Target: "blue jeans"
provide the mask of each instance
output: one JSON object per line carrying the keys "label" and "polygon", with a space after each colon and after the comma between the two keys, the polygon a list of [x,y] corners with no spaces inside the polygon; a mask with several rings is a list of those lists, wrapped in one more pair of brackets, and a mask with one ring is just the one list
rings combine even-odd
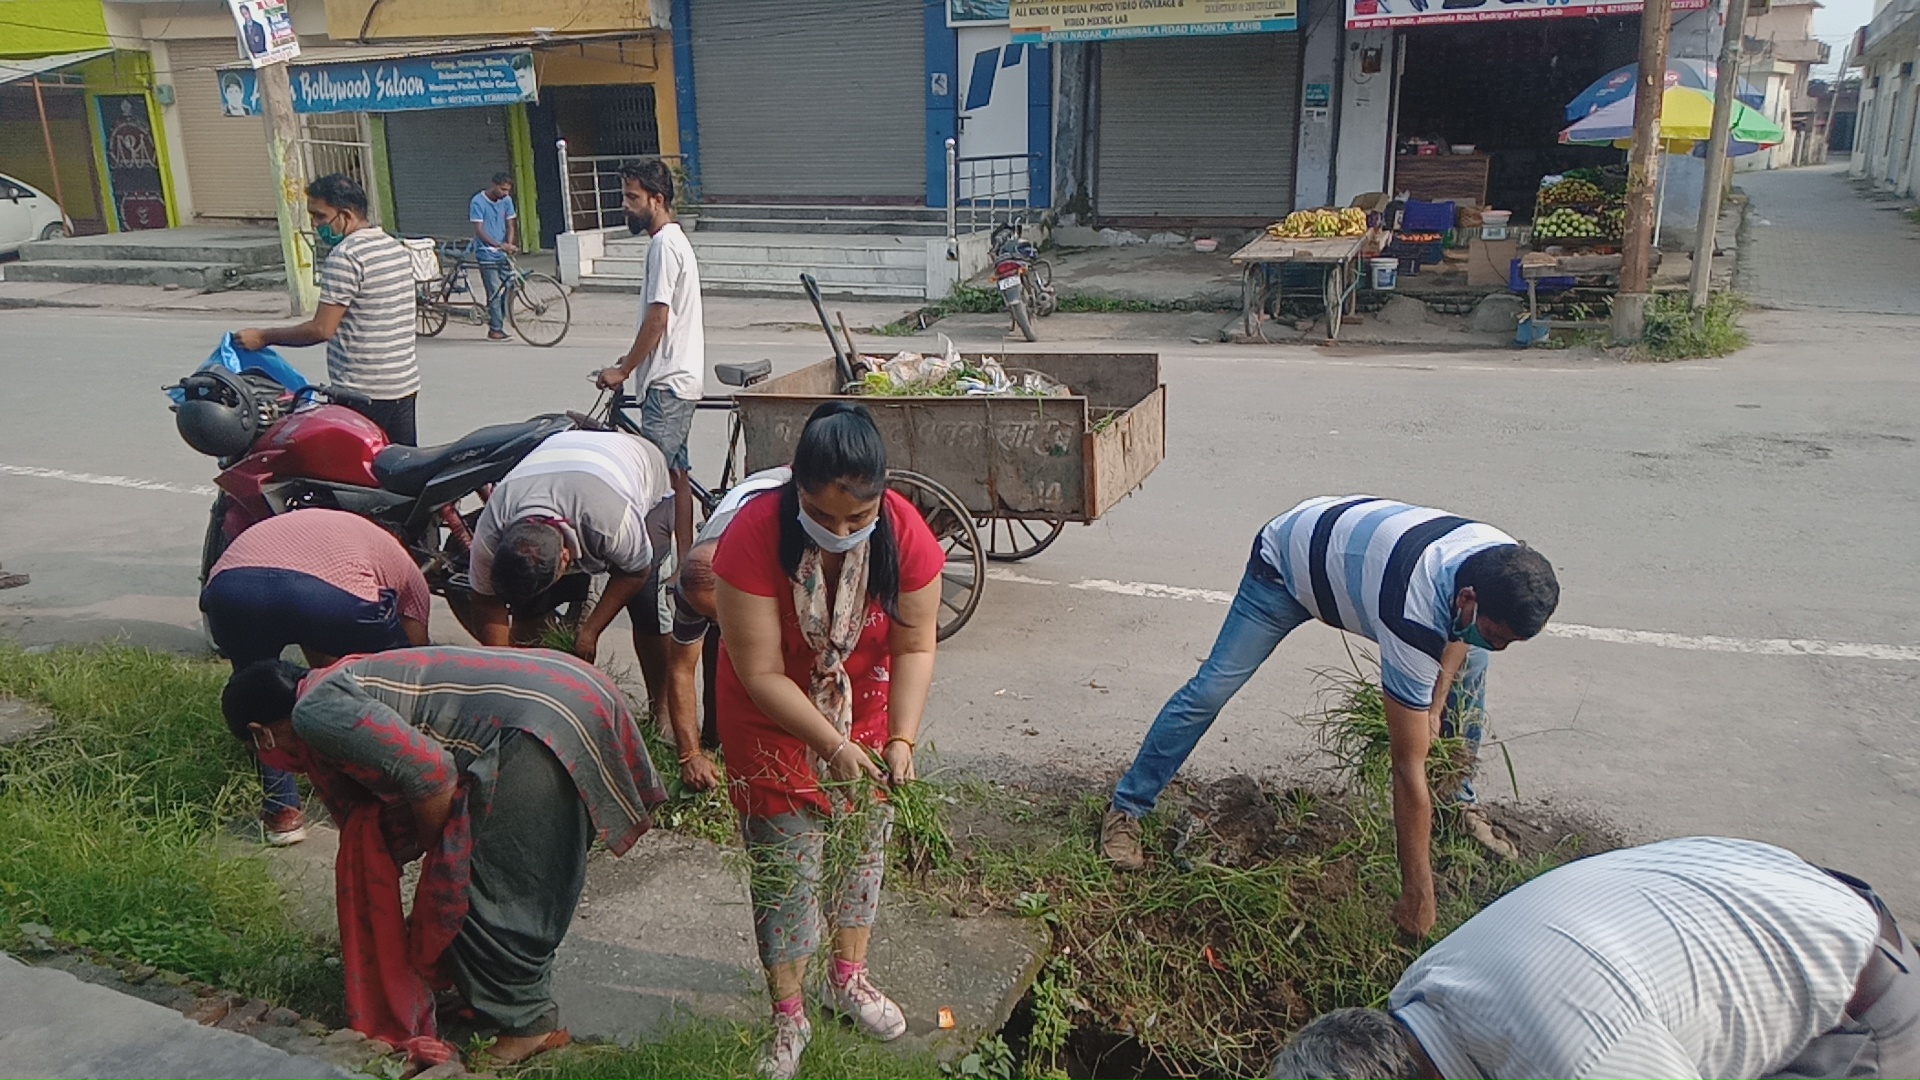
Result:
{"label": "blue jeans", "polygon": [[[1250,678],[1288,633],[1313,618],[1276,577],[1249,570],[1242,580],[1211,652],[1196,674],[1161,708],[1130,768],[1116,787],[1111,806],[1136,819],[1151,811],[1158,797],[1198,744],[1227,702]],[[1465,716],[1464,733],[1475,755],[1482,735],[1487,652],[1471,648],[1466,666],[1452,688],[1442,734],[1453,735],[1453,717]],[[1462,801],[1473,801],[1471,786],[1463,788]]]}
{"label": "blue jeans", "polygon": [[509,275],[509,265],[504,262],[482,262],[478,266],[487,298],[488,323],[490,331],[503,332],[507,303],[506,285]]}

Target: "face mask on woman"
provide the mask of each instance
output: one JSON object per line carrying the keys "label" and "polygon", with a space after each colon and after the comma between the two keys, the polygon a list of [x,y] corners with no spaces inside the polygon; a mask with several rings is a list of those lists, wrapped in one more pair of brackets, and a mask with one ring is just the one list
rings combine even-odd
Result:
{"label": "face mask on woman", "polygon": [[839,554],[847,553],[870,539],[877,525],[877,520],[846,536],[839,536],[818,523],[807,512],[803,506],[797,509],[797,518],[808,538],[824,552]]}

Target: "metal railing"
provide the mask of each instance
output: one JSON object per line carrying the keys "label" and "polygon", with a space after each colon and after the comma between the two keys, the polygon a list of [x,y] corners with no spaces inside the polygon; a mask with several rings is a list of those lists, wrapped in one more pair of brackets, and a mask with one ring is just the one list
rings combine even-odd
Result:
{"label": "metal railing", "polygon": [[949,156],[949,239],[975,231],[985,231],[1029,212],[1032,194],[1031,155],[1023,153],[967,157]]}
{"label": "metal railing", "polygon": [[377,171],[374,167],[371,134],[364,114],[351,113],[303,114],[296,144],[308,180],[337,173],[345,174],[360,183],[369,196],[370,220],[384,226],[379,209],[381,202]]}
{"label": "metal railing", "polygon": [[675,175],[677,206],[686,206],[697,201],[687,188],[681,155],[618,155],[586,156],[569,154],[566,140],[562,139],[556,145],[563,203],[567,207],[569,231],[589,231],[623,225],[621,166],[654,157],[666,163]]}

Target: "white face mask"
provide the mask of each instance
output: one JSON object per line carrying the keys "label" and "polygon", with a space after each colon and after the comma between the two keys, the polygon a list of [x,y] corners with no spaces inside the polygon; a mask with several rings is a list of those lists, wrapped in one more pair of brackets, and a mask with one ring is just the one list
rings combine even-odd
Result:
{"label": "white face mask", "polygon": [[802,506],[797,511],[798,520],[809,539],[824,552],[843,554],[868,541],[876,528],[877,520],[847,536],[836,535],[814,520]]}

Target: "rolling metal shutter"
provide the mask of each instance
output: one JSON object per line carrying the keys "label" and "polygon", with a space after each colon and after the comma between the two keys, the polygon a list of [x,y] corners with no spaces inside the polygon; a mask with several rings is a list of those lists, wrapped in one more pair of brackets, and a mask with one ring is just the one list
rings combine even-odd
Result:
{"label": "rolling metal shutter", "polygon": [[223,112],[215,68],[234,65],[238,58],[234,37],[167,41],[167,51],[176,98],[175,111],[184,147],[195,217],[275,219],[276,201],[269,165],[265,120],[261,117],[228,117]]}
{"label": "rolling metal shutter", "polygon": [[781,0],[705,0],[694,6],[691,20],[703,195],[709,200],[738,202],[762,198],[856,198],[924,201],[926,193],[925,57],[923,6],[910,0],[854,0],[824,8]]}
{"label": "rolling metal shutter", "polygon": [[494,172],[511,171],[505,107],[494,106],[388,113],[385,121],[388,158],[396,219],[393,230],[405,235],[460,239],[474,235],[467,213],[471,198],[487,185]]}
{"label": "rolling metal shutter", "polygon": [[1299,34],[1277,33],[1107,42],[1100,45],[1097,211],[1108,217],[1233,218],[1274,218],[1291,210],[1299,102]]}

